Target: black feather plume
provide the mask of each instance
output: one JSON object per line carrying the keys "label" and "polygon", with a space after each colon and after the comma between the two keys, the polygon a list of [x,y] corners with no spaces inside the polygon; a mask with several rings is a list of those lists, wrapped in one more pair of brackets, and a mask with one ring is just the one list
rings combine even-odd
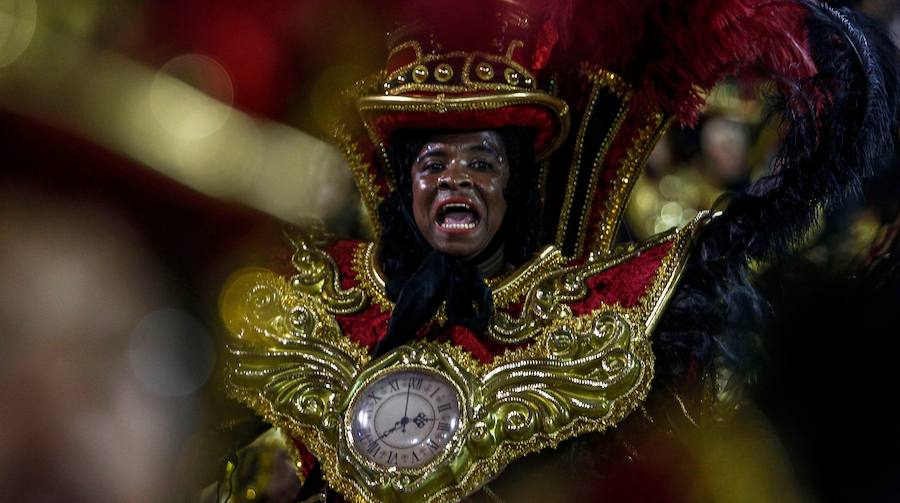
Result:
{"label": "black feather plume", "polygon": [[740,371],[746,370],[747,359],[768,308],[750,282],[747,263],[775,258],[800,240],[814,223],[819,210],[830,211],[851,196],[859,194],[862,179],[872,174],[877,160],[891,152],[898,125],[898,50],[873,22],[856,12],[802,0],[809,11],[808,24],[810,54],[817,65],[818,74],[798,81],[771,74],[780,92],[770,108],[770,118],[781,121],[783,140],[768,175],[733,197],[724,213],[706,226],[686,270],[684,280],[654,336],[654,350],[658,359],[658,373],[662,379],[683,379],[691,362],[706,370],[718,356]]}

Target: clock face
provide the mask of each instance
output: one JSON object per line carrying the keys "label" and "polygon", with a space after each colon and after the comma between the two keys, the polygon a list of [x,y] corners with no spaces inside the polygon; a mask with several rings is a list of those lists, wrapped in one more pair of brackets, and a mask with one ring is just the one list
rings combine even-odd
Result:
{"label": "clock face", "polygon": [[354,447],[367,460],[386,467],[414,468],[425,464],[440,455],[459,427],[459,398],[455,387],[445,379],[429,372],[415,371],[398,371],[383,376],[361,390],[351,411],[352,416],[351,431]]}

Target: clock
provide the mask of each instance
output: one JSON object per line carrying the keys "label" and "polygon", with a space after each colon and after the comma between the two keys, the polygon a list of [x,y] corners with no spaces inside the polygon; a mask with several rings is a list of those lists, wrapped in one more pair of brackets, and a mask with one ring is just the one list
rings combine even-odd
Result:
{"label": "clock", "polygon": [[460,399],[456,387],[443,377],[431,372],[419,370],[396,370],[378,377],[359,391],[350,410],[350,431],[353,447],[362,458],[368,462],[384,468],[415,469],[427,464],[441,455],[459,428],[460,424]]}

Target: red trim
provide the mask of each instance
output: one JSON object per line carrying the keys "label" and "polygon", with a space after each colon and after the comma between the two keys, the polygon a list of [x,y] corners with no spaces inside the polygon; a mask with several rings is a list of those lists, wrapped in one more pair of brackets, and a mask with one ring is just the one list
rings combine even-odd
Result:
{"label": "red trim", "polygon": [[497,129],[506,126],[522,126],[536,129],[535,151],[539,152],[549,148],[560,133],[560,124],[555,112],[548,108],[537,105],[515,105],[491,110],[432,112],[410,112],[388,113],[374,117],[371,121],[372,130],[387,144],[392,134],[398,130],[407,129],[417,130],[424,129],[459,130]]}

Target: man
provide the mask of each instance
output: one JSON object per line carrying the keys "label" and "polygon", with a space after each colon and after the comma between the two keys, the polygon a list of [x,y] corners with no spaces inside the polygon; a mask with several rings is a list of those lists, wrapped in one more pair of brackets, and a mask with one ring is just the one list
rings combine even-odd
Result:
{"label": "man", "polygon": [[[740,370],[740,347],[751,341],[744,323],[761,305],[747,278],[747,262],[775,253],[808,224],[816,202],[846,190],[888,144],[894,121],[895,53],[875,51],[878,36],[866,38],[854,16],[805,2],[682,2],[675,18],[668,2],[606,2],[544,7],[515,1],[409,7],[410,24],[394,32],[387,67],[355,100],[359,121],[336,130],[372,220],[376,242],[329,241],[310,233],[294,236],[293,274],[288,278],[259,270],[234,280],[222,298],[223,317],[231,333],[228,391],[278,428],[265,436],[289,452],[305,496],[322,493],[355,501],[449,501],[494,494],[489,485],[504,483],[506,467],[547,466],[549,448],[565,443],[573,467],[553,472],[564,477],[556,497],[671,500],[679,490],[647,479],[641,448],[653,449],[660,431],[668,438],[700,425],[722,362]],[[703,106],[699,92],[729,73],[775,76],[781,83],[791,127],[775,173],[736,198],[719,219],[703,214],[685,228],[625,247],[616,247],[622,211],[640,166],[672,117],[689,123]],[[258,493],[233,475],[248,467],[238,461],[228,476],[228,495]],[[663,470],[677,480],[688,462]],[[542,477],[527,476],[525,487],[540,487]],[[573,119],[578,133],[567,135]]]}
{"label": "man", "polygon": [[448,301],[450,320],[483,331],[493,312],[493,303],[483,280],[519,266],[532,257],[539,247],[536,222],[541,218],[541,207],[535,184],[527,183],[534,177],[533,133],[523,128],[505,128],[498,130],[450,132],[424,131],[395,134],[393,144],[397,166],[409,167],[398,172],[397,189],[380,205],[379,216],[383,231],[379,243],[379,259],[389,281],[387,287],[389,298],[396,302],[391,327],[374,352],[379,354],[391,349],[422,327],[435,313],[442,302]]}

